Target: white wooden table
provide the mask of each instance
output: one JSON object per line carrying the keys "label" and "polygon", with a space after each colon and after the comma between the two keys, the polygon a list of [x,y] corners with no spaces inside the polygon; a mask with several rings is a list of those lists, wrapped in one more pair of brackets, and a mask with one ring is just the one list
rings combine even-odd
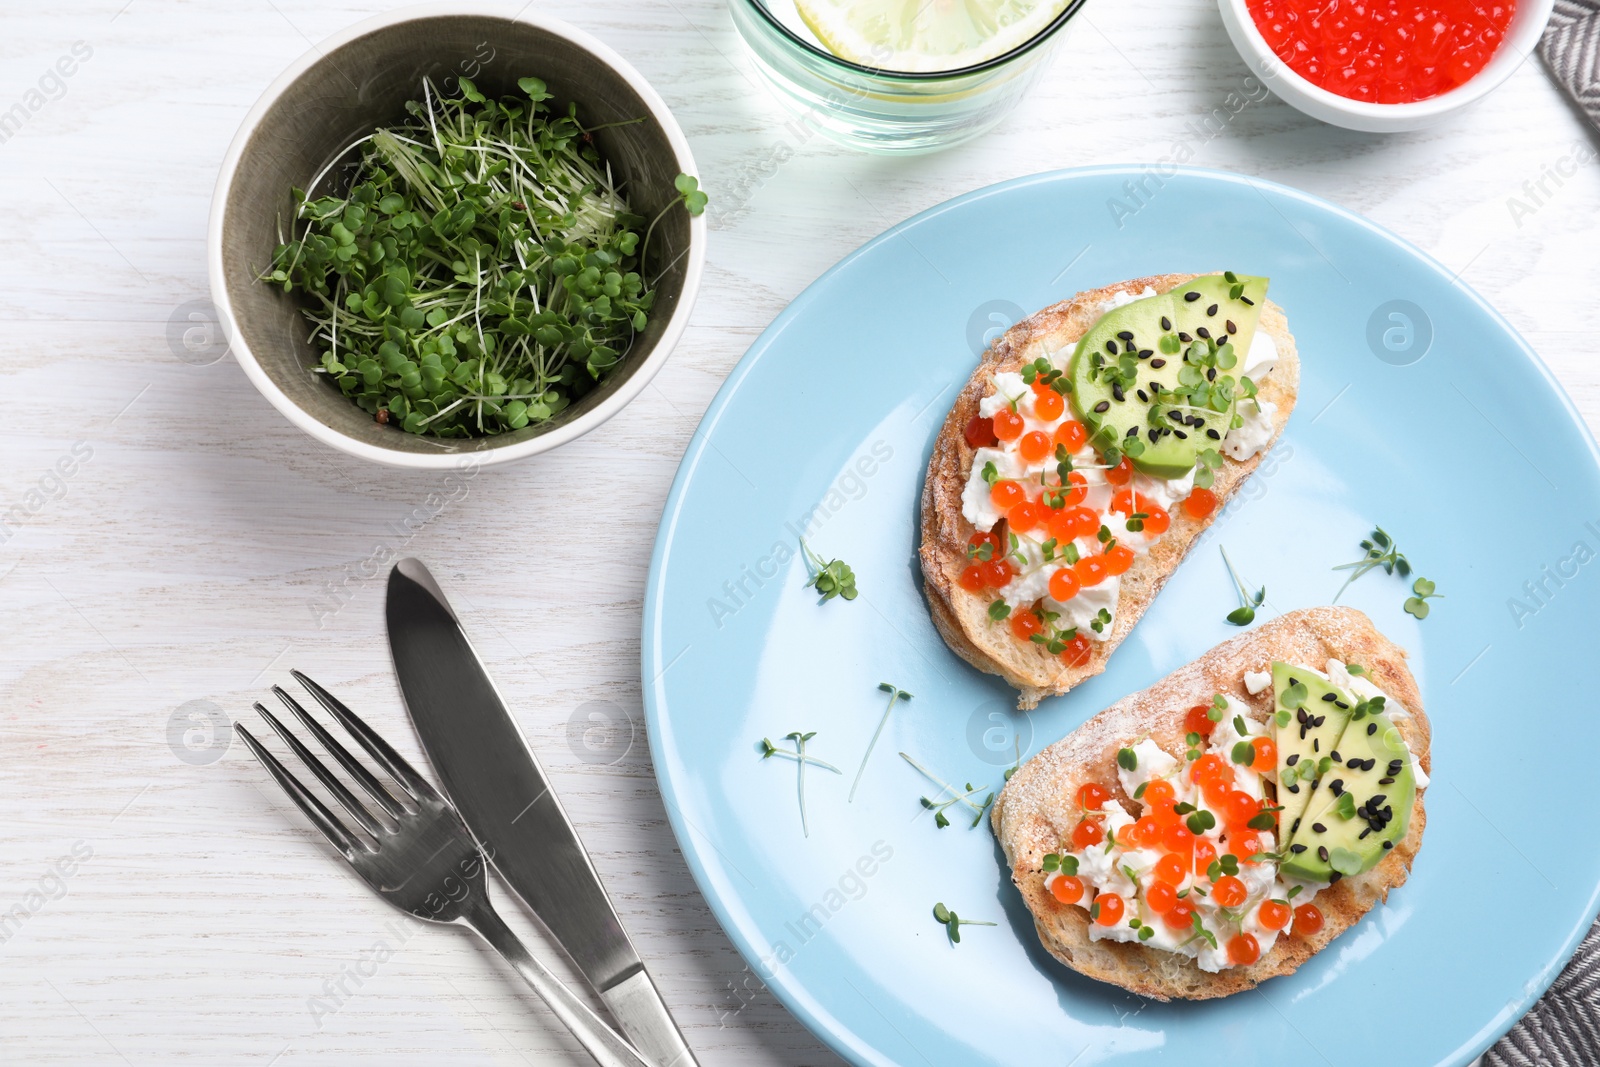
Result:
{"label": "white wooden table", "polygon": [[[639,616],[654,525],[679,458],[714,391],[758,332],[825,267],[890,224],[962,191],[1063,165],[1156,160],[1187,138],[1196,162],[1297,185],[1372,217],[1463,273],[1543,354],[1593,426],[1600,417],[1600,369],[1594,362],[1600,173],[1592,162],[1545,189],[1531,215],[1507,205],[1590,136],[1534,60],[1475,112],[1431,132],[1380,138],[1320,126],[1273,99],[1249,105],[1212,138],[1195,132],[1247,74],[1204,0],[1094,0],[1044,83],[1000,129],[974,144],[928,158],[869,159],[800,133],[759,86],[721,0],[555,0],[542,6],[599,35],[636,63],[680,116],[715,206],[706,286],[673,362],[626,414],[547,461],[483,473],[437,514],[423,504],[442,479],[372,468],[312,443],[259,398],[230,357],[207,367],[179,361],[168,339],[169,316],[207,293],[203,237],[216,165],[246,110],[272,78],[313,42],[388,5],[340,0],[96,0],[8,9],[0,42],[0,113],[26,96],[77,41],[79,62],[0,149],[0,322],[0,519],[0,1064],[586,1063],[509,971],[462,934],[409,922],[343,872],[240,745],[183,728],[186,714],[240,717],[294,666],[332,686],[410,753],[416,752],[387,663],[380,575],[398,554],[423,556],[447,584],[541,755],[690,1041],[706,1064],[838,1062],[751,978],[695,890],[666,822],[645,746],[640,704]],[[569,730],[597,701],[633,718],[633,743]],[[574,529],[603,510],[602,527]]]}

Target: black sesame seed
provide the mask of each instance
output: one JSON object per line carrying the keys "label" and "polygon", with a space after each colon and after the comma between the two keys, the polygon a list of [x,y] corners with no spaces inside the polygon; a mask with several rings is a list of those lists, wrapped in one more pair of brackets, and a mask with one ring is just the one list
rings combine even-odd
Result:
{"label": "black sesame seed", "polygon": [[1387,850],[1394,848],[1394,844],[1391,840],[1386,840],[1382,842],[1382,849]]}
{"label": "black sesame seed", "polygon": [[1367,729],[1367,733],[1369,736],[1375,734],[1377,727],[1377,723],[1369,723]]}
{"label": "black sesame seed", "polygon": [[1216,429],[1209,429],[1205,431],[1207,437],[1213,440],[1221,440],[1221,435]]}
{"label": "black sesame seed", "polygon": [[1237,333],[1237,328],[1235,324],[1232,320],[1227,320],[1225,324],[1227,332],[1231,335]]}
{"label": "black sesame seed", "polygon": [[1220,306],[1216,304],[1212,304],[1207,309],[1206,314],[1209,316],[1215,316]]}
{"label": "black sesame seed", "polygon": [[1210,339],[1210,332],[1206,327],[1202,326],[1197,328],[1195,332],[1198,337],[1205,339]]}
{"label": "black sesame seed", "polygon": [[[1315,752],[1320,750],[1320,743],[1319,739],[1313,739],[1313,751]],[[1304,733],[1305,727],[1302,727],[1302,736]]]}
{"label": "black sesame seed", "polygon": [[1108,401],[1100,401],[1092,410],[1096,413],[1103,413],[1109,410],[1110,402]]}
{"label": "black sesame seed", "polygon": [[1326,833],[1326,826],[1319,822],[1311,824],[1314,832],[1321,833]]}
{"label": "black sesame seed", "polygon": [[1178,336],[1181,342],[1188,343],[1194,339],[1187,333],[1179,331]]}
{"label": "black sesame seed", "polygon": [[1121,402],[1125,400],[1125,397],[1120,384],[1113,384],[1112,389],[1112,393],[1113,397],[1116,401]]}
{"label": "black sesame seed", "polygon": [[1150,360],[1150,366],[1154,369],[1159,369],[1165,366],[1167,361],[1161,358],[1155,358]]}
{"label": "black sesame seed", "polygon": [[1175,409],[1169,409],[1166,416],[1172,421],[1182,423],[1185,417],[1180,412]]}
{"label": "black sesame seed", "polygon": [[1330,753],[1331,758],[1336,762],[1343,762],[1341,755],[1337,749],[1333,749]]}
{"label": "black sesame seed", "polygon": [[1288,787],[1288,791],[1293,794],[1298,794],[1300,791],[1300,786],[1297,784],[1293,784]]}
{"label": "black sesame seed", "polygon": [[1336,694],[1330,692],[1322,695],[1321,699],[1326,702],[1331,702],[1337,699]]}
{"label": "black sesame seed", "polygon": [[1324,862],[1328,862],[1329,858],[1329,853],[1326,846],[1318,846],[1317,853],[1318,858]]}
{"label": "black sesame seed", "polygon": [[1301,824],[1302,817],[1297,817],[1291,827],[1291,834],[1297,832]]}
{"label": "black sesame seed", "polygon": [[1361,832],[1358,836],[1358,840],[1364,839],[1372,832],[1372,828],[1368,827]]}
{"label": "black sesame seed", "polygon": [[1293,766],[1297,764],[1300,758],[1298,753],[1295,753],[1288,756],[1285,762],[1289,766]]}
{"label": "black sesame seed", "polygon": [[1378,794],[1370,798],[1367,805],[1369,809],[1375,812],[1384,804],[1387,798],[1385,794]]}
{"label": "black sesame seed", "polygon": [[1126,353],[1134,353],[1137,351],[1137,347],[1133,341],[1129,340],[1124,342],[1124,347],[1123,351]]}
{"label": "black sesame seed", "polygon": [[1178,430],[1172,430],[1174,436],[1185,441],[1188,436],[1184,431]]}
{"label": "black sesame seed", "polygon": [[1296,717],[1298,722],[1305,723],[1309,723],[1309,714],[1302,708],[1296,710]]}
{"label": "black sesame seed", "polygon": [[1313,721],[1313,726],[1320,727],[1325,723],[1326,715],[1317,715]]}
{"label": "black sesame seed", "polygon": [[1127,341],[1132,339],[1134,335],[1131,331],[1124,330],[1117,333],[1116,337],[1121,340]]}
{"label": "black sesame seed", "polygon": [[1291,676],[1289,679],[1289,683],[1291,687],[1295,685],[1299,684],[1297,679]]}
{"label": "black sesame seed", "polygon": [[1341,872],[1337,871],[1330,872],[1329,881],[1330,886],[1336,883],[1342,879],[1343,875]]}
{"label": "black sesame seed", "polygon": [[1341,796],[1344,792],[1344,785],[1342,779],[1335,779],[1330,784],[1329,788],[1335,797]]}
{"label": "black sesame seed", "polygon": [[1334,704],[1342,710],[1348,710],[1350,706],[1346,703],[1341,701],[1335,700]]}
{"label": "black sesame seed", "polygon": [[1198,299],[1201,294],[1196,291],[1192,291],[1183,295],[1186,302],[1192,302]]}
{"label": "black sesame seed", "polygon": [[1216,367],[1207,368],[1206,377],[1208,381],[1215,381],[1217,373]]}
{"label": "black sesame seed", "polygon": [[1110,341],[1108,340],[1105,346],[1108,352],[1113,355],[1117,355],[1119,351],[1114,341]]}
{"label": "black sesame seed", "polygon": [[1307,850],[1307,846],[1300,844],[1294,844],[1290,846],[1290,851],[1295,854],[1301,853]]}
{"label": "black sesame seed", "polygon": [[1139,389],[1135,392],[1141,402],[1149,403],[1149,398],[1144,389]]}
{"label": "black sesame seed", "polygon": [[1150,442],[1154,444],[1158,441],[1160,434],[1158,428],[1150,428],[1147,432],[1147,436]]}
{"label": "black sesame seed", "polygon": [[1163,316],[1160,320],[1161,330],[1166,331],[1171,330],[1171,323],[1169,317]]}

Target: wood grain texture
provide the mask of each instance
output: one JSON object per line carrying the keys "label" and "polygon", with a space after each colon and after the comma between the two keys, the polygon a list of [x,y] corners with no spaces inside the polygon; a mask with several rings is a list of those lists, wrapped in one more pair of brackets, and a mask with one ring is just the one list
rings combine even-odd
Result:
{"label": "wood grain texture", "polygon": [[[405,922],[341,870],[238,745],[207,765],[181,762],[167,742],[170,716],[189,701],[209,701],[236,718],[295,665],[332,687],[416,757],[386,660],[380,583],[359,577],[363,562],[400,549],[426,558],[451,591],[610,885],[623,917],[705,1064],[817,1064],[838,1062],[751,979],[695,890],[665,820],[642,732],[617,764],[585,763],[568,742],[568,720],[588,701],[609,701],[639,718],[639,614],[653,530],[678,460],[713,392],[760,329],[827,266],[887,226],[953,195],[1005,178],[1063,166],[1159,158],[1247,76],[1210,4],[1149,0],[1090,6],[1038,90],[989,137],[943,154],[901,161],[865,157],[799,133],[759,84],[721,0],[555,0],[540,6],[597,34],[633,60],[681,117],[715,205],[707,279],[689,331],[665,372],[622,417],[547,461],[484,474],[414,533],[401,526],[439,485],[438,477],[376,470],[313,444],[258,397],[230,358],[204,368],[178,361],[166,341],[169,315],[207,292],[203,236],[217,163],[244,113],[274,76],[315,41],[389,4],[327,0],[84,0],[8,10],[0,47],[0,111],[80,40],[94,50],[55,99],[0,148],[0,321],[0,510],[28,510],[0,551],[0,912],[36,900],[0,948],[0,1064],[582,1063],[581,1054],[499,964],[460,933]],[[1600,169],[1586,162],[1519,220],[1506,203],[1590,135],[1535,62],[1474,111],[1432,131],[1380,138],[1322,127],[1272,99],[1245,108],[1193,161],[1295,185],[1373,217],[1457,269],[1538,348],[1593,426],[1600,417],[1600,373],[1592,359]],[[80,841],[93,852],[65,877],[46,873]],[[92,453],[66,477],[49,473],[78,441]],[[607,521],[583,539],[570,536],[572,517],[605,513]],[[312,604],[333,587],[343,606],[321,622]],[[331,1014],[315,1007],[341,979],[350,993]],[[393,953],[358,984],[343,974],[383,952]]]}

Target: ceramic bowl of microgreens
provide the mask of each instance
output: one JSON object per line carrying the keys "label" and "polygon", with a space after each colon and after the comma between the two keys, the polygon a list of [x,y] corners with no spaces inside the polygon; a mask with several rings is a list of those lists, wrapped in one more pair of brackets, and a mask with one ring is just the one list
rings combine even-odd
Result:
{"label": "ceramic bowl of microgreens", "polygon": [[212,295],[236,358],[261,393],[293,423],[327,445],[376,462],[415,469],[501,463],[548,451],[600,425],[636,396],[660,368],[684,329],[704,271],[705,205],[686,138],[659,96],[625,60],[588,34],[531,10],[454,2],[411,7],[358,23],[312,49],[274,82],[249,113],[224,158],[208,225],[208,260]]}

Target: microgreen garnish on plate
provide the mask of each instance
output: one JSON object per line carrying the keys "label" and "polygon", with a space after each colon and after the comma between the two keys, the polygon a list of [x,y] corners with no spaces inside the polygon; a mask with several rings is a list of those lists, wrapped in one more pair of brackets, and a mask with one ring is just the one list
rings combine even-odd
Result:
{"label": "microgreen garnish on plate", "polygon": [[1198,488],[1210,489],[1214,483],[1215,471],[1222,467],[1222,458],[1214,448],[1206,448],[1199,453],[1195,467],[1194,485]]}
{"label": "microgreen garnish on plate", "polygon": [[933,906],[933,916],[938,923],[945,926],[949,940],[952,945],[959,944],[961,939],[959,929],[962,925],[997,926],[995,922],[960,919],[955,912],[947,908],[941,901]]}
{"label": "microgreen garnish on plate", "polygon": [[1403,607],[1405,611],[1420,620],[1427,618],[1430,610],[1426,602],[1428,599],[1439,598],[1444,595],[1435,593],[1436,586],[1433,581],[1420,577],[1413,583],[1412,590],[1415,595],[1405,600]]}
{"label": "microgreen garnish on plate", "polygon": [[969,828],[974,828],[981,822],[984,814],[994,799],[994,792],[990,792],[980,801],[975,804],[972,798],[982,791],[982,787],[974,787],[969,781],[964,791],[944,781],[903,750],[899,755],[928,780],[939,787],[941,791],[932,798],[924,796],[918,798],[923,808],[934,812],[936,827],[943,828],[951,824],[945,812],[951,807],[959,804],[972,812],[972,820]]}
{"label": "microgreen garnish on plate", "polygon": [[797,788],[803,835],[809,837],[805,792],[805,771],[808,764],[838,774],[843,774],[838,768],[806,753],[806,743],[816,736],[816,731],[806,732],[795,731],[785,735],[785,739],[794,740],[796,748],[792,751],[777,747],[767,738],[762,738],[762,760],[777,756],[794,760],[797,764]]}
{"label": "microgreen garnish on plate", "polygon": [[1255,593],[1250,593],[1236,571],[1225,549],[1219,546],[1222,555],[1239,597],[1240,606],[1226,616],[1226,621],[1237,626],[1246,626],[1255,620],[1255,609],[1261,606],[1265,597],[1265,586],[1261,587]]}
{"label": "microgreen garnish on plate", "polygon": [[1117,759],[1118,766],[1124,770],[1131,772],[1137,769],[1138,761],[1137,755],[1133,748],[1125,747],[1118,750]]}
{"label": "microgreen garnish on plate", "polygon": [[1364,551],[1363,557],[1350,563],[1337,566],[1333,570],[1351,570],[1350,574],[1333,599],[1334,604],[1350,584],[1379,566],[1388,574],[1398,574],[1403,578],[1408,577],[1411,570],[1410,563],[1398,549],[1393,540],[1381,527],[1376,527],[1370,537],[1362,540],[1359,545]]}
{"label": "microgreen garnish on plate", "polygon": [[914,695],[886,682],[881,682],[877,688],[889,694],[889,700],[866,750],[848,795],[847,802],[852,802],[857,788],[868,761],[896,703],[902,699],[910,701]]}
{"label": "microgreen garnish on plate", "polygon": [[[562,114],[552,110],[544,81],[523,77],[520,94],[491,99],[464,77],[456,95],[441,95],[425,77],[403,123],[379,129],[350,146],[348,170],[327,195],[315,196],[333,163],[294,195],[290,239],[278,246],[260,279],[306,295],[305,313],[321,372],[374,418],[412,433],[455,438],[506,433],[548,421],[591,390],[619,364],[651,315],[655,293],[640,232],[646,229],[570,104]],[[667,208],[704,209],[696,181],[685,174]]]}
{"label": "microgreen garnish on plate", "polygon": [[820,595],[820,604],[838,596],[848,601],[855,599],[858,594],[854,574],[850,567],[839,558],[824,562],[801,537],[800,541],[811,576],[805,587],[815,587]]}

